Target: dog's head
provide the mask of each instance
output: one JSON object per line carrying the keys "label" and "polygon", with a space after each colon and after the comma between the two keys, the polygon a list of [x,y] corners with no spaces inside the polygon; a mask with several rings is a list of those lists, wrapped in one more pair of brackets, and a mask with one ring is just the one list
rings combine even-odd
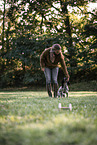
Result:
{"label": "dog's head", "polygon": [[62,81],[62,88],[65,86],[63,85],[67,83],[69,85],[71,83],[68,82],[66,77],[64,77]]}

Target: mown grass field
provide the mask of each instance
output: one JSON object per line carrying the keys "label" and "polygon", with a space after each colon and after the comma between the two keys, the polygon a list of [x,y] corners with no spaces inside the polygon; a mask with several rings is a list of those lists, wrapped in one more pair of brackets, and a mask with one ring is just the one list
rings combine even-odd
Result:
{"label": "mown grass field", "polygon": [[[41,91],[43,90],[37,91],[7,91],[1,90],[0,93],[0,145],[96,145],[97,143],[97,92],[95,91],[70,91],[69,94],[69,98],[49,98],[47,95],[46,91]],[[70,102],[71,103],[73,108],[72,107],[72,111],[66,110],[61,110],[61,112],[58,108],[58,104],[61,103],[63,107],[64,106],[68,107]]]}

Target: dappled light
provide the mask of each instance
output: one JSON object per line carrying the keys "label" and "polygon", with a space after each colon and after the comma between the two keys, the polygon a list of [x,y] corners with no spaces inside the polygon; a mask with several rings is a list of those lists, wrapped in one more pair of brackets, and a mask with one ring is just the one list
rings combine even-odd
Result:
{"label": "dappled light", "polygon": [[[97,1],[95,0],[25,0],[0,0],[0,145],[97,145],[97,51]],[[55,98],[48,95],[45,88],[46,82],[40,63],[40,56],[45,49],[50,48],[51,50],[55,43],[56,44],[60,45],[63,58],[63,61],[58,64],[59,66],[58,83],[60,87],[63,78],[66,77],[61,67],[61,63],[66,62],[68,77],[70,76],[68,84],[69,89],[68,96],[70,97],[57,97],[57,87],[53,86],[53,92],[56,91]],[[48,55],[52,64],[55,62],[54,56],[58,54],[58,50],[50,56]],[[46,61],[47,57],[44,57],[44,67]],[[58,107],[60,103],[62,107]]]}
{"label": "dappled light", "polygon": [[[96,0],[91,1],[91,0],[74,1],[70,0],[71,1],[55,0],[56,1],[48,0],[43,1],[39,0],[24,0],[26,1],[20,0],[13,0],[15,1],[7,0],[0,0],[0,14],[1,18],[0,23],[0,33],[1,31],[0,39],[1,37],[0,46],[0,87],[4,88],[7,87],[15,87],[22,86],[35,85],[41,86],[41,84],[45,85],[45,79],[43,74],[40,68],[40,55],[44,49],[52,46],[53,44],[58,43],[61,45],[63,54],[65,56],[65,60],[68,67],[68,71],[70,75],[70,81],[72,82],[76,81],[77,82],[81,80],[95,80],[97,76],[97,60],[96,56],[97,40],[97,26],[96,21],[97,21],[96,17],[97,13],[96,9],[97,5]],[[89,3],[93,1],[95,3]],[[64,76],[60,75],[60,80],[62,76]]]}

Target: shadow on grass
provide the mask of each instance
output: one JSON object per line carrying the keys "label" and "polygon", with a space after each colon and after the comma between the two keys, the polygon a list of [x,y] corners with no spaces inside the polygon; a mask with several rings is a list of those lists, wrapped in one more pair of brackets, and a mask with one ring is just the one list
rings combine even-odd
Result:
{"label": "shadow on grass", "polygon": [[[71,84],[69,86],[70,91],[95,91],[93,92],[97,91],[97,81],[95,80],[92,81],[88,82],[90,81],[86,82],[85,81],[83,82]],[[15,88],[17,87],[12,88],[12,87],[0,89],[0,92],[15,92],[13,91],[17,92],[21,91],[19,92],[23,91],[23,92],[27,91],[31,92],[29,91],[38,91],[36,92],[42,91],[46,91],[46,87],[44,85],[42,88],[42,84],[41,86],[35,86],[23,87]]]}

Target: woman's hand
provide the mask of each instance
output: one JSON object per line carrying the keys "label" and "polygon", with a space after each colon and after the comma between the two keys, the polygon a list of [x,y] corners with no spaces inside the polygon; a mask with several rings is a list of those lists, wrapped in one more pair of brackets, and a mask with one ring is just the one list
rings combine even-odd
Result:
{"label": "woman's hand", "polygon": [[45,68],[41,68],[41,69],[44,73]]}
{"label": "woman's hand", "polygon": [[69,82],[69,76],[66,81]]}

